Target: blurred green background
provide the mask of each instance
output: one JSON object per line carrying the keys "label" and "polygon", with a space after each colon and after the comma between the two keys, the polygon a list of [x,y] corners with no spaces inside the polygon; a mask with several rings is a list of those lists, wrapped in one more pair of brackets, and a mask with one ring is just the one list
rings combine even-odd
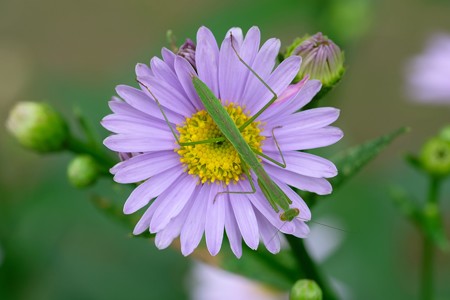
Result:
{"label": "blurred green background", "polygon": [[[107,103],[118,84],[134,84],[134,67],[137,62],[147,63],[166,43],[166,29],[172,29],[181,43],[185,37],[194,38],[199,26],[206,25],[221,39],[229,27],[238,26],[246,30],[253,25],[259,26],[264,40],[274,36],[280,38],[285,48],[296,36],[323,31],[346,51],[347,73],[338,88],[328,97],[326,102],[343,110],[337,125],[344,130],[345,136],[338,146],[327,150],[328,156],[338,149],[359,143],[405,125],[412,126],[413,132],[397,141],[354,180],[317,206],[313,217],[333,216],[348,232],[341,246],[324,264],[325,271],[348,287],[351,299],[413,299],[417,296],[421,248],[420,240],[413,227],[398,214],[389,197],[388,188],[394,185],[404,186],[419,199],[423,199],[426,187],[425,178],[404,165],[402,157],[405,152],[417,152],[422,143],[450,121],[450,106],[429,106],[409,103],[404,92],[405,65],[410,57],[423,51],[427,37],[436,32],[450,32],[450,2],[442,0],[319,0],[251,1],[235,0],[215,2],[203,0],[183,1],[51,0],[0,0],[0,119],[4,121],[14,103],[21,100],[48,101],[69,118],[74,107],[81,108],[103,138],[107,134],[99,125],[100,118],[109,113]],[[69,154],[42,157],[21,149],[1,125],[0,133],[0,299],[186,299],[189,293],[186,278],[190,262],[174,250],[157,251],[152,241],[130,237],[130,231],[100,214],[88,201],[90,194],[100,190],[122,203],[131,189],[124,187],[112,190],[105,181],[93,190],[79,191],[71,187],[65,178]],[[439,253],[437,257],[436,284],[439,299],[450,299],[450,257]],[[441,200],[446,213],[446,226],[450,228],[450,187],[446,184]]]}

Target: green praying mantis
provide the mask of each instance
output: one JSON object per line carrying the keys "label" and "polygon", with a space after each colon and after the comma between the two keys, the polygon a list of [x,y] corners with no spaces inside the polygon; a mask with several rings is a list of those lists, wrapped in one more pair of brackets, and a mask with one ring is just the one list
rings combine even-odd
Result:
{"label": "green praying mantis", "polygon": [[251,187],[251,191],[228,191],[220,192],[215,196],[214,201],[222,194],[252,194],[256,193],[256,188],[249,170],[252,170],[257,177],[257,183],[266,198],[275,212],[283,211],[280,215],[280,221],[291,221],[298,216],[300,212],[298,208],[289,208],[292,202],[277,184],[272,180],[263,167],[257,156],[261,157],[268,160],[281,167],[286,168],[286,163],[278,143],[273,132],[282,126],[272,127],[272,136],[282,159],[282,163],[277,161],[261,152],[254,149],[247,143],[241,133],[245,128],[249,125],[271,105],[275,102],[278,96],[272,89],[241,57],[233,44],[233,36],[230,32],[231,46],[240,61],[274,96],[257,112],[238,128],[220,101],[213,93],[208,86],[197,77],[196,74],[191,74],[193,86],[206,110],[219,129],[223,136],[206,140],[191,142],[180,142],[179,138],[176,132],[164,111],[162,105],[149,88],[137,79],[138,83],[145,87],[155,101],[159,108],[177,143],[181,146],[193,146],[201,144],[214,143],[220,143],[226,141],[230,142],[238,154],[241,162],[241,168],[248,179]]}

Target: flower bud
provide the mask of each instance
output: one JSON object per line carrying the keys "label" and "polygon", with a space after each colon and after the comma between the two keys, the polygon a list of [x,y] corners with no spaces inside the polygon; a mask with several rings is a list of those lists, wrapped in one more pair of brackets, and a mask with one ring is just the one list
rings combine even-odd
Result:
{"label": "flower bud", "polygon": [[63,150],[66,141],[68,137],[68,127],[64,119],[50,106],[44,103],[30,102],[20,102],[11,110],[8,118],[6,124],[8,130],[19,142],[22,146],[35,151],[43,153]]}
{"label": "flower bud", "polygon": [[302,57],[302,65],[295,81],[301,80],[305,75],[309,75],[311,79],[317,79],[321,81],[324,89],[331,89],[341,78],[345,70],[344,65],[344,54],[336,44],[321,33],[320,32],[312,36],[301,39],[298,39],[287,49],[286,56],[297,55]]}
{"label": "flower bud", "polygon": [[424,170],[433,176],[442,177],[446,176],[450,174],[450,141],[437,137],[435,137],[426,142],[421,151],[419,159]]}
{"label": "flower bud", "polygon": [[303,280],[298,280],[293,286],[290,292],[290,300],[321,300],[322,298],[322,292],[320,288],[315,281],[306,279],[301,279]]}
{"label": "flower bud", "polygon": [[195,55],[196,46],[195,43],[191,40],[190,39],[186,39],[186,42],[182,45],[180,47],[177,53],[177,55],[184,57],[194,68],[195,70],[196,68]]}
{"label": "flower bud", "polygon": [[100,171],[98,166],[95,160],[91,156],[87,155],[79,155],[74,158],[68,165],[68,179],[72,185],[78,188],[84,188],[94,184],[100,175]]}

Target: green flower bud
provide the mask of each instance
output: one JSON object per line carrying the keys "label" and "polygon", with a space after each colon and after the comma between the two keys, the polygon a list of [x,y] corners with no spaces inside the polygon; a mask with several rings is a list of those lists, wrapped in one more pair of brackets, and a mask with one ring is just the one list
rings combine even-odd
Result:
{"label": "green flower bud", "polygon": [[320,32],[312,36],[307,36],[301,39],[296,39],[292,45],[287,48],[286,57],[293,55],[297,55],[302,57],[302,65],[295,81],[301,80],[305,75],[309,75],[311,79],[316,79],[321,81],[323,86],[322,90],[328,90],[330,89],[339,82],[345,70],[344,65],[344,55],[340,48],[331,40]]}
{"label": "green flower bud", "polygon": [[44,103],[28,102],[20,102],[11,110],[8,118],[6,124],[8,130],[19,142],[22,146],[35,151],[43,153],[63,150],[65,141],[68,137],[68,127],[64,119],[50,106]]}
{"label": "green flower bud", "polygon": [[422,149],[420,154],[419,159],[424,170],[430,174],[437,177],[442,177],[446,176],[450,174],[450,142],[441,138],[437,137],[438,138],[433,138],[426,142]]}
{"label": "green flower bud", "polygon": [[79,155],[74,158],[68,165],[68,178],[72,185],[78,188],[84,188],[90,186],[96,182],[100,175],[99,167],[96,162],[91,156],[87,155]]}
{"label": "green flower bud", "polygon": [[290,300],[322,300],[322,292],[320,288],[315,281],[306,279],[301,279],[303,280],[298,280],[293,286],[290,292]]}

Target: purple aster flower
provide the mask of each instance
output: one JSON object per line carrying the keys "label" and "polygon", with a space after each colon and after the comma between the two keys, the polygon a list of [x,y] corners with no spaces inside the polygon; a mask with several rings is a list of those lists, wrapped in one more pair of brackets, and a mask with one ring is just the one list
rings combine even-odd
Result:
{"label": "purple aster flower", "polygon": [[419,102],[436,104],[443,103],[450,103],[450,35],[440,34],[431,38],[424,53],[412,59],[407,66],[407,92],[410,98]]}
{"label": "purple aster flower", "polygon": [[[109,106],[114,113],[102,119],[103,126],[115,134],[105,139],[104,144],[113,151],[129,153],[141,153],[117,164],[111,171],[117,183],[141,183],[129,196],[124,207],[124,213],[131,214],[149,205],[134,230],[135,235],[147,230],[156,234],[155,243],[160,250],[167,247],[180,235],[181,251],[185,256],[192,253],[205,234],[206,246],[213,256],[221,249],[224,231],[237,258],[242,255],[242,239],[251,249],[256,249],[261,241],[270,252],[277,253],[280,249],[280,232],[303,238],[309,234],[309,227],[304,223],[312,218],[310,211],[302,198],[289,186],[323,195],[331,193],[332,187],[326,179],[336,175],[337,170],[331,162],[315,155],[296,151],[332,145],[342,137],[342,131],[329,125],[338,118],[339,110],[332,108],[319,108],[295,113],[307,104],[322,87],[319,81],[305,79],[295,85],[290,84],[300,69],[301,57],[290,56],[274,69],[281,42],[273,37],[260,46],[260,33],[258,27],[252,27],[245,36],[239,28],[231,29],[219,47],[211,31],[203,26],[197,32],[195,57],[196,71],[185,58],[163,48],[162,58],[151,58],[150,65],[138,64],[136,68],[137,77],[146,87],[137,88],[121,85],[115,89],[123,101],[114,97]],[[300,209],[299,216],[290,222],[283,222],[259,189],[253,194],[222,194],[214,201],[217,194],[224,191],[251,191],[248,178],[244,175],[239,157],[229,142],[179,147],[154,100],[146,88],[149,88],[162,105],[169,121],[176,127],[181,141],[196,141],[222,136],[216,125],[204,108],[192,84],[191,74],[196,74],[221,101],[236,124],[242,124],[269,101],[272,95],[250,71],[239,61],[231,46],[230,32],[232,32],[234,45],[242,57],[272,88],[281,97],[242,132],[244,138],[255,148],[277,160],[281,159],[272,135],[272,127],[283,126],[276,130],[276,136],[287,164],[285,169],[263,159],[261,161],[267,172],[292,201],[291,207]],[[254,173],[251,178],[256,182]]]}
{"label": "purple aster flower", "polygon": [[306,38],[297,46],[293,49],[291,54],[287,55],[297,55],[303,57],[303,62],[298,75],[297,78],[301,79],[303,77],[307,74],[313,79],[317,79],[321,81],[324,87],[332,87],[341,79],[345,70],[344,65],[344,55],[340,48],[330,39],[319,32],[312,36]]}

